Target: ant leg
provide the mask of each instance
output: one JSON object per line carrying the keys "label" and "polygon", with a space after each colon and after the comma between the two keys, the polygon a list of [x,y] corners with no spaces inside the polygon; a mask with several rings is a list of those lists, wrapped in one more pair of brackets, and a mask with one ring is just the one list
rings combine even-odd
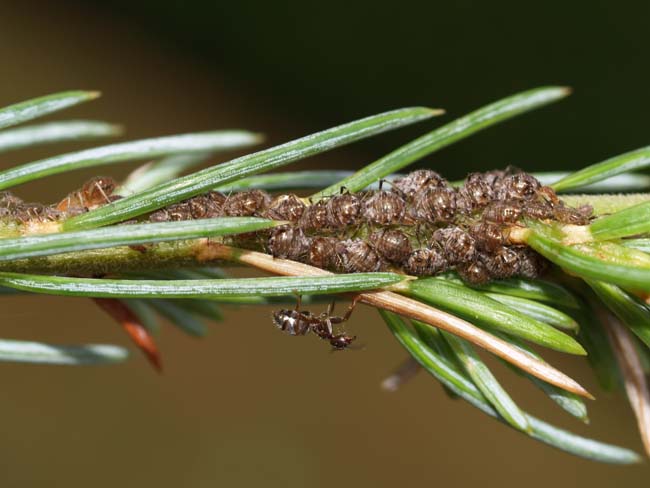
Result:
{"label": "ant leg", "polygon": [[343,322],[348,321],[350,317],[357,304],[361,299],[361,295],[355,295],[348,309],[342,318]]}
{"label": "ant leg", "polygon": [[110,203],[110,199],[106,193],[104,191],[100,184],[96,181],[94,184],[95,188],[97,189],[104,199],[106,203]]}
{"label": "ant leg", "polygon": [[299,312],[302,306],[302,299],[301,294],[297,294],[297,302],[295,310]]}

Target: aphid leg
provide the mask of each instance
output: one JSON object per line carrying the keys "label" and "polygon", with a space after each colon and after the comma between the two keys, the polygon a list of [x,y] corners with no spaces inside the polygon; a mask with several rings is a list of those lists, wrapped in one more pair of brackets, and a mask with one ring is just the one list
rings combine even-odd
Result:
{"label": "aphid leg", "polygon": [[105,192],[101,185],[100,185],[99,181],[95,181],[93,184],[93,185],[99,192],[104,199],[105,201],[105,203],[110,203],[111,201],[109,197]]}

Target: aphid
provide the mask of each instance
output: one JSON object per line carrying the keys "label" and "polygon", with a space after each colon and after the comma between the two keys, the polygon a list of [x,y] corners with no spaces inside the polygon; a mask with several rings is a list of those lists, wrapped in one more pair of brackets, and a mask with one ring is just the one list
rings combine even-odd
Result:
{"label": "aphid", "polygon": [[482,221],[471,226],[469,231],[474,238],[475,239],[477,248],[488,252],[493,251],[508,243],[508,228],[499,224],[487,221]]}
{"label": "aphid", "polygon": [[448,263],[442,251],[436,248],[422,248],[414,251],[409,255],[403,266],[403,270],[410,275],[419,276],[430,276],[435,275],[448,269]]}
{"label": "aphid", "polygon": [[352,302],[346,313],[342,316],[333,316],[334,303],[330,304],[327,310],[319,315],[315,315],[308,311],[301,311],[301,300],[298,296],[298,301],[295,309],[291,310],[284,309],[272,312],[272,318],[275,325],[280,329],[291,335],[305,335],[309,332],[312,331],[322,339],[328,340],[331,346],[338,350],[347,348],[356,338],[355,336],[348,336],[344,334],[334,334],[334,326],[346,322],[350,317],[353,310],[356,305],[356,300]]}
{"label": "aphid", "polygon": [[499,182],[497,192],[497,198],[500,200],[527,200],[533,198],[541,187],[540,182],[530,174],[523,172],[516,172],[518,173],[508,175],[502,178]]}
{"label": "aphid", "polygon": [[192,220],[193,218],[190,205],[187,201],[185,202],[175,203],[154,212],[149,215],[149,222],[166,222],[177,221]]}
{"label": "aphid", "polygon": [[87,181],[80,189],[69,194],[55,206],[56,210],[63,212],[77,212],[90,210],[110,202],[110,196],[117,186],[116,181],[109,177],[96,177]]}
{"label": "aphid", "polygon": [[590,222],[593,209],[589,204],[576,209],[569,207],[567,207],[562,204],[553,208],[553,212],[554,218],[558,221],[562,223],[576,225],[586,225]]}
{"label": "aphid", "polygon": [[12,193],[8,191],[2,191],[0,194],[0,207],[7,208],[14,208],[19,205],[23,203],[23,200]]}
{"label": "aphid", "polygon": [[287,226],[282,226],[271,229],[267,244],[268,252],[275,257],[284,259],[288,259],[297,261],[301,261],[308,255],[310,248],[310,241],[305,235],[301,228]]}
{"label": "aphid", "polygon": [[457,267],[457,271],[459,275],[465,282],[476,285],[483,284],[490,280],[490,273],[484,264],[479,261],[474,261],[476,262],[466,263]]}
{"label": "aphid", "polygon": [[273,198],[265,212],[264,216],[270,219],[277,220],[281,220],[294,222],[298,222],[304,213],[306,206],[304,202],[300,198],[293,194],[286,194],[284,195],[279,195]]}
{"label": "aphid", "polygon": [[548,201],[544,200],[535,201],[523,202],[522,211],[524,216],[532,219],[541,220],[545,220],[553,218],[554,214],[554,210],[552,206]]}
{"label": "aphid", "polygon": [[533,279],[542,275],[549,267],[549,262],[542,256],[533,250],[527,247],[524,247],[516,249],[518,256],[518,275],[527,278]]}
{"label": "aphid", "polygon": [[319,230],[328,227],[328,217],[327,200],[321,200],[306,207],[299,222],[300,226],[307,230]]}
{"label": "aphid", "polygon": [[409,238],[404,232],[393,229],[382,229],[370,235],[369,241],[378,254],[386,260],[396,264],[401,264],[408,258],[412,251],[412,247]]}
{"label": "aphid", "polygon": [[18,221],[24,223],[30,221],[37,221],[42,222],[59,220],[62,216],[62,212],[52,207],[43,205],[38,203],[22,203],[13,210],[12,216]]}
{"label": "aphid", "polygon": [[327,210],[327,222],[328,226],[335,229],[348,226],[357,223],[361,207],[361,203],[358,196],[350,193],[342,193],[344,194],[334,196],[328,199],[326,204]]}
{"label": "aphid", "polygon": [[405,200],[396,192],[392,192],[380,190],[372,194],[367,198],[362,201],[362,207],[361,211],[363,219],[371,224],[386,225],[397,224],[401,222],[403,218],[405,209]]}
{"label": "aphid", "polygon": [[316,237],[311,240],[308,256],[308,263],[316,267],[338,272],[343,270],[343,264],[340,256],[338,255],[337,250],[338,239],[331,237]]}
{"label": "aphid", "polygon": [[412,212],[414,218],[419,221],[429,223],[442,223],[451,222],[454,218],[456,214],[456,194],[453,189],[446,187],[437,187],[435,188],[428,188],[423,192],[415,194],[413,202],[414,206]]}
{"label": "aphid", "polygon": [[476,243],[474,237],[464,230],[457,226],[453,226],[436,230],[433,235],[433,240],[438,244],[445,254],[447,261],[451,264],[456,264],[471,262],[476,254]]}
{"label": "aphid", "polygon": [[340,257],[345,272],[349,273],[362,272],[374,272],[386,269],[387,265],[385,261],[377,254],[373,248],[364,241],[360,239],[348,239],[337,244],[336,249],[337,253]]}
{"label": "aphid", "polygon": [[489,186],[490,186],[496,191],[502,179],[509,174],[510,170],[506,171],[502,170],[493,170],[487,172],[481,173],[483,178]]}
{"label": "aphid", "polygon": [[250,216],[261,215],[268,206],[271,200],[270,195],[265,191],[254,189],[231,194],[226,199],[223,205],[223,214],[229,216]]}
{"label": "aphid", "polygon": [[196,196],[180,203],[186,203],[193,219],[215,218],[221,216],[223,211],[223,206],[226,200],[226,196],[219,192],[212,191],[205,194]]}
{"label": "aphid", "polygon": [[473,209],[481,208],[489,204],[495,198],[495,192],[488,178],[484,175],[480,173],[471,173],[466,177],[464,185],[460,191],[461,194],[467,198]]}
{"label": "aphid", "polygon": [[511,277],[518,274],[519,270],[519,256],[517,252],[509,247],[503,246],[491,254],[481,254],[481,260],[487,269],[491,277],[497,279],[503,279]]}
{"label": "aphid", "polygon": [[402,178],[395,180],[392,184],[394,189],[395,189],[409,199],[426,188],[434,188],[444,186],[446,186],[446,180],[437,173],[430,170],[423,169],[421,170],[417,170],[408,174]]}
{"label": "aphid", "polygon": [[557,205],[561,203],[555,191],[551,187],[547,186],[542,186],[537,192],[537,194],[552,205]]}
{"label": "aphid", "polygon": [[485,210],[482,215],[483,220],[498,223],[515,223],[520,217],[522,213],[520,202],[508,201],[494,201]]}

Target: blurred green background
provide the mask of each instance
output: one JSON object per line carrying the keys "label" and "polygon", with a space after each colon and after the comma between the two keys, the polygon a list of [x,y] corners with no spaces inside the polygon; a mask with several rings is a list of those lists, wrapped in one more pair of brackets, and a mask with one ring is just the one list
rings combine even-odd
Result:
{"label": "blurred green background", "polygon": [[[304,162],[302,166],[352,168],[361,166],[425,130],[507,94],[544,84],[567,84],[576,90],[570,99],[482,133],[420,162],[454,178],[474,169],[514,164],[527,169],[572,169],[649,143],[647,115],[650,107],[647,27],[650,11],[648,2],[401,2],[394,4],[347,2],[216,2],[204,1],[4,2],[0,5],[0,54],[4,62],[0,84],[0,105],[63,89],[94,88],[105,92],[101,100],[69,112],[69,117],[95,117],[126,124],[128,138],[239,126],[266,133],[271,145],[339,122],[404,105],[445,107],[448,116]],[[434,382],[422,374],[396,395],[380,392],[379,381],[405,356],[371,309],[355,311],[351,328],[367,346],[360,351],[332,355],[318,341],[287,338],[272,328],[267,309],[234,309],[200,342],[167,327],[160,339],[166,365],[165,375],[156,376],[136,351],[124,366],[80,369],[1,364],[5,401],[1,403],[0,481],[3,486],[134,487],[283,486],[389,486],[422,483],[453,487],[482,484],[506,486],[648,486],[649,467],[608,467],[573,458],[522,437],[463,404],[449,400]],[[127,342],[121,331],[86,300],[23,297],[3,300],[3,337],[60,342]],[[630,409],[620,397],[599,392],[591,407],[592,426],[578,425],[525,383],[496,368],[523,406],[565,427],[590,436],[640,449]],[[19,188],[22,197],[48,202],[56,200],[93,174],[80,172]],[[549,354],[547,358],[594,390],[590,371],[578,360]],[[2,168],[52,153],[52,148],[2,156]],[[111,169],[113,176],[124,176],[132,164]]]}

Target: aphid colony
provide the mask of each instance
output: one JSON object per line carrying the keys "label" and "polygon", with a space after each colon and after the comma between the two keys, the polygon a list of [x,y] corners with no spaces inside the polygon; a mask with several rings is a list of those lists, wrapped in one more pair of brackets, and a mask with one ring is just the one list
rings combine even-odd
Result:
{"label": "aphid colony", "polygon": [[[227,195],[212,191],[166,207],[150,214],[147,219],[152,222],[175,221],[226,216],[257,216],[287,221],[288,225],[235,238],[237,245],[264,249],[274,256],[303,262],[336,272],[354,273],[393,269],[417,276],[430,276],[454,269],[465,281],[475,284],[514,276],[535,277],[543,271],[546,261],[526,246],[514,245],[509,241],[509,229],[527,219],[552,220],[570,224],[584,225],[590,221],[591,207],[576,209],[565,206],[552,189],[543,186],[531,175],[514,169],[469,174],[462,186],[454,188],[438,174],[429,170],[417,170],[389,184],[387,189],[350,193],[343,188],[339,194],[310,203],[293,194],[270,195],[262,190],[248,190]],[[116,181],[104,176],[91,180],[56,204],[51,206],[24,202],[8,192],[0,193],[0,216],[23,222],[30,220],[58,220],[87,211],[115,200]]]}
{"label": "aphid colony", "polygon": [[[390,183],[383,182],[379,190],[351,193],[342,188],[340,193],[314,202],[306,201],[293,194],[270,195],[258,189],[228,194],[212,191],[155,211],[146,218],[153,223],[230,216],[256,216],[289,222],[271,230],[235,236],[230,239],[240,247],[262,249],[276,257],[299,261],[336,272],[348,273],[399,270],[414,276],[430,276],[455,269],[462,279],[472,284],[516,276],[534,278],[544,271],[547,262],[530,248],[510,242],[510,230],[528,220],[541,220],[580,225],[589,223],[592,210],[589,206],[577,209],[565,206],[552,189],[543,186],[531,175],[514,169],[469,174],[462,186],[455,188],[434,171],[418,170]],[[113,193],[117,186],[112,178],[98,177],[91,180],[56,204],[49,206],[24,202],[8,192],[0,192],[0,217],[18,222],[59,220],[91,210],[120,198]],[[295,309],[274,311],[273,320],[277,327],[291,335],[305,335],[310,332],[328,341],[334,349],[346,349],[356,337],[334,332],[334,327],[348,320],[354,305],[342,317],[332,316],[332,307],[320,315],[300,310],[300,299]],[[146,252],[146,246],[138,246],[138,250]]]}
{"label": "aphid colony", "polygon": [[236,243],[242,247],[262,247],[273,256],[299,261],[336,272],[354,273],[396,269],[415,276],[430,276],[454,269],[465,281],[475,284],[513,276],[536,277],[545,269],[545,260],[527,247],[509,243],[509,229],[527,219],[552,220],[570,224],[583,225],[589,222],[592,208],[575,209],[565,206],[552,189],[542,186],[532,175],[513,169],[470,174],[460,188],[454,188],[437,173],[427,170],[418,170],[390,183],[389,188],[352,194],[343,189],[340,193],[313,203],[306,202],[294,194],[270,195],[262,190],[252,190],[226,195],[216,192],[210,192],[167,207],[151,214],[148,220],[159,222],[224,216],[257,216],[291,222],[273,230],[237,238]]}
{"label": "aphid colony", "polygon": [[45,205],[38,203],[26,202],[9,192],[0,192],[0,218],[6,221],[10,220],[19,223],[25,223],[31,221],[55,221],[83,213],[110,202],[118,198],[112,194],[117,186],[116,181],[109,177],[96,177],[88,181],[79,189],[69,194],[59,202],[53,205]]}

